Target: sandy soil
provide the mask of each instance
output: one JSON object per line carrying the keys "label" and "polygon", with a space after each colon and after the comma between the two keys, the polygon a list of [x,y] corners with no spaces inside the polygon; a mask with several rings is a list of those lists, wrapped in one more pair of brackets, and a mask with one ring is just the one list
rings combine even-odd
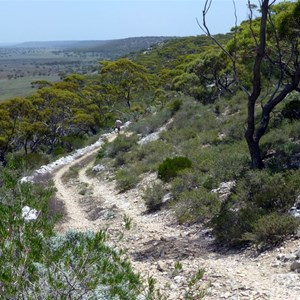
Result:
{"label": "sandy soil", "polygon": [[[170,212],[164,210],[154,214],[147,214],[145,206],[141,197],[141,189],[152,181],[156,176],[149,174],[137,188],[122,194],[118,193],[115,188],[115,183],[102,176],[87,176],[86,171],[92,167],[93,161],[98,148],[89,153],[64,166],[53,175],[58,198],[64,202],[66,215],[63,222],[57,226],[56,231],[64,232],[70,229],[87,230],[107,230],[110,237],[111,246],[125,249],[134,267],[145,278],[152,275],[156,280],[156,285],[167,299],[185,299],[185,295],[189,292],[194,295],[192,299],[198,299],[195,292],[205,290],[205,299],[256,299],[293,300],[300,299],[300,275],[289,271],[290,262],[281,262],[277,258],[280,253],[288,254],[294,252],[299,245],[299,240],[291,240],[279,248],[256,256],[248,252],[227,254],[221,254],[214,251],[212,240],[208,232],[199,225],[188,226],[178,225]],[[62,176],[75,164],[80,170],[77,178],[64,183]],[[191,287],[188,283],[192,277],[200,269],[205,269],[204,278]],[[117,135],[113,133],[108,136],[109,140],[113,140]]]}

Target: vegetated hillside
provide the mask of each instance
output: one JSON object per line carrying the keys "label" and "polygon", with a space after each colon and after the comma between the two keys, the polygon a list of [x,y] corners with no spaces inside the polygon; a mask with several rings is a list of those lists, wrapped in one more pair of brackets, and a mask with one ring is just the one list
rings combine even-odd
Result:
{"label": "vegetated hillside", "polygon": [[67,52],[72,51],[83,53],[91,52],[94,53],[98,53],[102,58],[109,59],[114,59],[129,53],[138,51],[149,48],[150,46],[158,44],[168,40],[176,38],[174,37],[157,36],[159,37],[136,37],[120,39],[110,40],[98,40],[76,41],[38,41],[26,42],[19,44],[15,45],[10,48],[38,48],[64,50]]}
{"label": "vegetated hillside", "polygon": [[[188,59],[194,55],[198,55],[202,52],[208,47],[213,45],[212,41],[208,37],[204,35],[197,36],[183,37],[169,40],[162,44],[154,44],[148,49],[144,51],[130,54],[129,57],[151,69],[155,67],[159,67],[160,69],[169,68],[173,69],[180,66],[183,61]],[[229,33],[224,35],[221,34],[216,36],[221,43],[225,44],[233,35]]]}
{"label": "vegetated hillside", "polygon": [[126,55],[131,52],[136,52],[141,50],[145,50],[152,46],[163,43],[165,41],[174,39],[176,37],[156,36],[154,37],[148,36],[144,37],[137,37],[121,39],[109,40],[104,43],[92,43],[80,42],[69,48],[73,49],[74,51],[87,52],[94,52],[99,53],[105,58],[110,57],[115,58]]}
{"label": "vegetated hillside", "polygon": [[[98,244],[102,237],[87,234],[56,237],[46,217],[46,206],[50,192],[37,191],[29,184],[18,189],[16,177],[60,156],[66,155],[96,138],[100,131],[113,128],[116,118],[132,122],[129,136],[121,134],[99,152],[97,159],[114,178],[120,193],[135,187],[145,178],[154,179],[142,193],[149,212],[164,208],[175,215],[179,224],[201,223],[209,229],[217,245],[224,247],[241,247],[252,245],[261,250],[276,246],[297,232],[298,228],[299,200],[290,212],[300,193],[299,147],[300,143],[300,102],[297,87],[299,78],[298,19],[299,3],[285,2],[273,7],[270,17],[275,18],[268,29],[263,57],[258,57],[255,50],[259,36],[253,40],[253,34],[259,32],[260,19],[243,23],[237,28],[236,37],[232,33],[219,37],[227,55],[206,37],[201,36],[176,39],[137,54],[128,55],[131,59],[101,61],[98,74],[83,75],[73,74],[56,83],[38,82],[39,88],[35,94],[25,98],[18,98],[0,103],[0,134],[1,190],[2,237],[0,262],[6,272],[0,273],[0,293],[17,298],[21,291],[39,292],[40,280],[45,281],[45,274],[56,273],[56,266],[64,264],[63,275],[68,274],[71,259],[79,259],[78,268],[85,264],[79,258],[91,248],[96,256],[91,258],[101,261],[101,257],[97,256]],[[256,132],[263,165],[258,168],[253,163],[252,154],[245,139],[245,128],[261,129]],[[20,214],[24,205],[45,209],[38,223],[25,223]],[[116,262],[122,263],[117,254],[109,251],[104,269],[112,272],[112,283],[118,286],[118,277],[128,282],[127,277],[119,276],[119,266],[107,267],[112,255]],[[51,278],[47,281],[51,286],[50,292],[63,292],[70,282],[61,283],[61,278]],[[109,283],[95,272],[91,275],[94,280],[91,289],[96,292],[99,285]],[[254,86],[252,67],[255,61],[259,70],[258,85]],[[90,269],[84,269],[81,290],[84,291]],[[113,287],[109,292],[122,294],[127,292]],[[275,38],[271,28],[275,28],[279,31]],[[283,21],[290,20],[288,29]],[[131,284],[137,282],[133,274]],[[286,96],[283,101],[279,101],[282,94]],[[68,249],[74,249],[75,253],[70,253]],[[54,255],[48,257],[48,250]],[[257,94],[251,95],[253,88]],[[46,245],[40,243],[41,238]]]}

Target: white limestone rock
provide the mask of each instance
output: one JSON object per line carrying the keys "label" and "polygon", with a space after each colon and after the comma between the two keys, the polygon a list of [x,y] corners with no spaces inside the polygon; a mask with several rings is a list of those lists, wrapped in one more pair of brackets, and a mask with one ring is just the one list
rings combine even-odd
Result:
{"label": "white limestone rock", "polygon": [[22,209],[22,214],[21,214],[23,219],[26,221],[32,221],[37,219],[39,214],[39,212],[35,209],[30,208],[29,206],[24,206]]}

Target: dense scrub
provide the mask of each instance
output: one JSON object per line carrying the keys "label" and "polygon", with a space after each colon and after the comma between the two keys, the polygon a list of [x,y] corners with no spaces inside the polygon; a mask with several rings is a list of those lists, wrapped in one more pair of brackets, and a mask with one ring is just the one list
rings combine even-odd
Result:
{"label": "dense scrub", "polygon": [[[106,233],[102,231],[96,232],[82,232],[70,231],[64,234],[55,234],[53,228],[57,218],[50,215],[48,208],[53,192],[51,186],[45,190],[44,186],[25,184],[21,184],[17,182],[11,172],[5,171],[1,175],[0,202],[1,223],[0,228],[0,261],[1,265],[0,276],[0,293],[6,299],[30,299],[34,298],[45,299],[63,299],[67,298],[82,299],[136,299],[140,295],[151,296],[145,292],[145,288],[138,274],[134,273],[129,262],[123,258],[123,250],[114,250],[107,245]],[[29,220],[29,215],[24,214],[24,207],[28,206],[38,218]]]}

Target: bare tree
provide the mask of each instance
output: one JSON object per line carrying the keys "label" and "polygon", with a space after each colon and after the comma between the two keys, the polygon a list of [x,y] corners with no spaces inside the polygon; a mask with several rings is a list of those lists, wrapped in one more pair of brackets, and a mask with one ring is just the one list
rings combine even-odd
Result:
{"label": "bare tree", "polygon": [[[236,66],[237,62],[237,57],[235,52],[232,56],[214,37],[210,32],[206,23],[206,16],[212,4],[212,0],[206,0],[204,8],[202,12],[203,20],[203,26],[198,23],[203,32],[208,36],[216,43],[231,60],[234,78],[239,87],[247,93],[248,100],[247,111],[247,123],[245,135],[251,159],[251,165],[253,169],[262,169],[264,165],[259,143],[263,135],[265,134],[269,124],[271,113],[277,105],[283,101],[289,93],[298,89],[300,78],[299,50],[298,39],[291,39],[285,42],[285,46],[289,48],[288,55],[284,60],[282,48],[282,40],[278,33],[273,21],[272,7],[276,1],[264,0],[259,1],[260,14],[259,23],[259,34],[257,35],[253,29],[253,5],[248,0],[249,14],[249,20],[248,24],[255,44],[255,55],[253,59],[252,75],[251,76],[252,82],[250,91],[246,89],[242,83],[241,77],[239,78]],[[280,72],[276,84],[269,82],[268,94],[264,100],[262,100],[262,66],[264,61],[266,61]],[[272,51],[272,57],[267,50],[267,33],[272,36],[274,48]],[[260,121],[256,123],[256,114],[258,109],[260,109]],[[258,105],[259,101],[261,105]]]}

